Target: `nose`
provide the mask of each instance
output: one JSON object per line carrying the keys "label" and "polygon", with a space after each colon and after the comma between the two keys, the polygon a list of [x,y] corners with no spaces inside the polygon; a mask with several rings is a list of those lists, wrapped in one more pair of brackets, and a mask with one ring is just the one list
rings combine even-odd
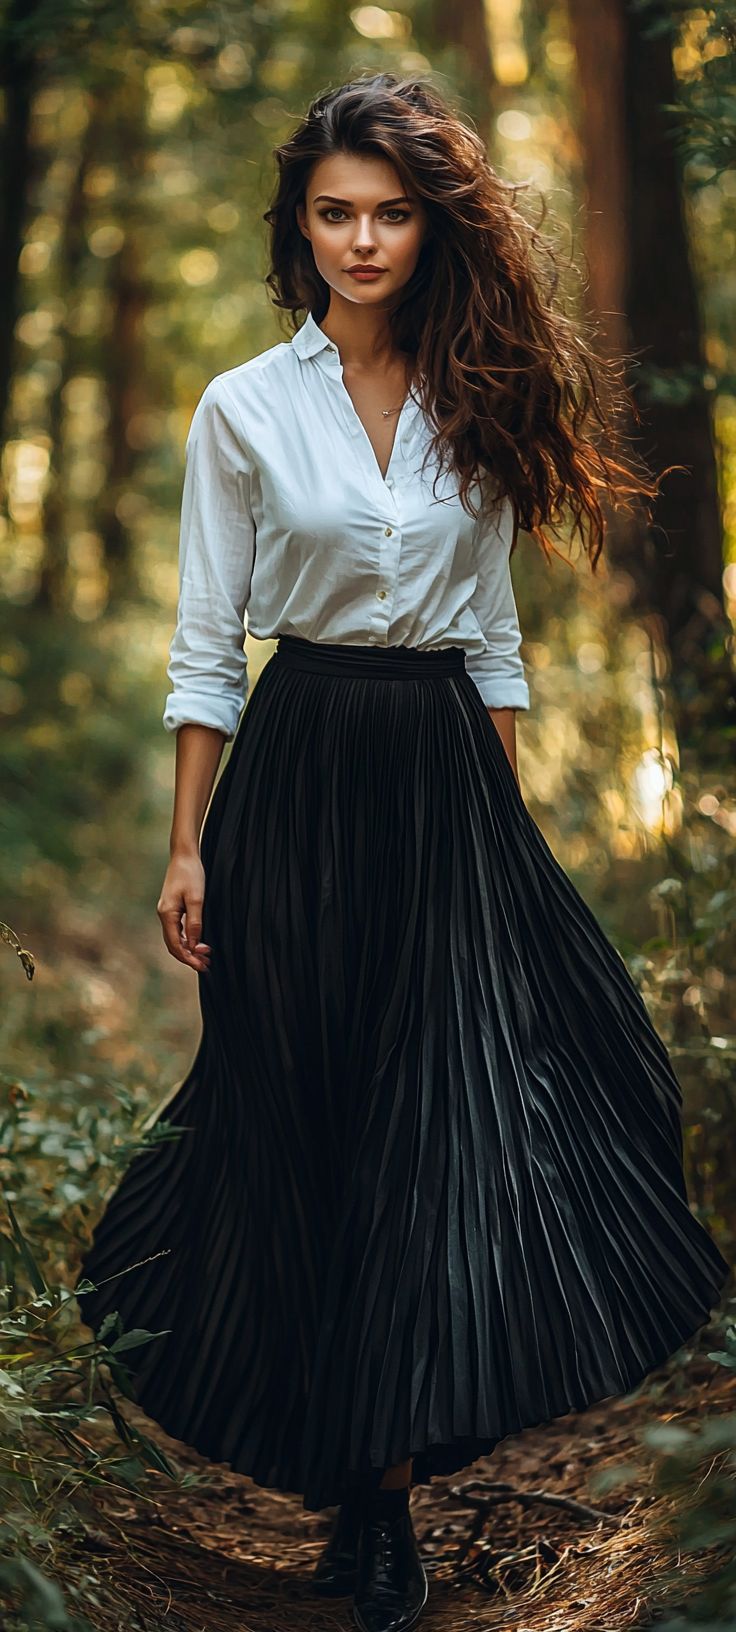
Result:
{"label": "nose", "polygon": [[352,247],[355,254],[366,254],[373,253],[376,248],[375,235],[370,213],[366,212],[361,214],[358,218]]}

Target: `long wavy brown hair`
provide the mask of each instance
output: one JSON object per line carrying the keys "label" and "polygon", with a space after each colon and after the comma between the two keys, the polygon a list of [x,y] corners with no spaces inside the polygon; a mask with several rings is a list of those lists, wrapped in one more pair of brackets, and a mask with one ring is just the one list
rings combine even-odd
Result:
{"label": "long wavy brown hair", "polygon": [[605,507],[627,508],[654,495],[652,480],[630,452],[621,450],[616,426],[621,414],[618,370],[599,360],[559,299],[560,267],[554,247],[527,221],[518,206],[518,189],[502,181],[489,165],[483,144],[427,85],[383,74],[357,80],[318,97],[293,135],[275,151],[280,179],[266,219],[271,228],[271,269],[267,280],[276,304],[291,313],[295,326],[306,311],[319,323],[327,313],[331,291],[315,266],[311,246],[299,229],[297,215],[314,164],[333,153],[376,155],[393,164],[407,190],[422,201],[430,228],[413,275],[389,319],[394,343],[409,361],[414,391],[434,432],[431,450],[441,469],[455,472],[463,505],[475,514],[479,488],[512,501],[516,524],[547,546],[570,529],[581,538],[594,566],[602,548]]}

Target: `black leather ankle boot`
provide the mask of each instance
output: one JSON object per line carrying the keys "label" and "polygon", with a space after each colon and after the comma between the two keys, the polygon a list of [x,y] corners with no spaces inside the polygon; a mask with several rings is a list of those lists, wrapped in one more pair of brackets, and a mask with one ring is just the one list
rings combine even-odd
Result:
{"label": "black leather ankle boot", "polygon": [[383,1497],[398,1497],[400,1492],[378,1492],[367,1504],[362,1526],[354,1604],[354,1620],[360,1632],[407,1632],[418,1621],[427,1599],[427,1578],[418,1553],[407,1501],[401,1510],[401,1504],[381,1501]]}
{"label": "black leather ankle boot", "polygon": [[325,1547],[316,1565],[312,1579],[313,1590],[322,1596],[337,1597],[348,1596],[354,1592],[356,1584],[358,1551],[365,1497],[362,1489],[349,1494],[340,1508],[332,1535]]}

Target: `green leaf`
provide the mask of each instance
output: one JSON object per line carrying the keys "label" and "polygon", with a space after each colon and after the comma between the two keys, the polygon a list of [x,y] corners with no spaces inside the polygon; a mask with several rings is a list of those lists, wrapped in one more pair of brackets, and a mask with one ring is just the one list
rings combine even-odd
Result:
{"label": "green leaf", "polygon": [[139,1458],[128,1458],[109,1464],[113,1473],[122,1479],[125,1484],[135,1488],[139,1480],[145,1477],[146,1470],[145,1466]]}
{"label": "green leaf", "polygon": [[123,1327],[120,1315],[116,1312],[112,1312],[105,1317],[99,1329],[95,1334],[96,1342],[104,1344],[112,1331],[122,1334]]}
{"label": "green leaf", "polygon": [[137,1431],[133,1429],[118,1409],[116,1403],[109,1395],[105,1402],[104,1409],[110,1416],[120,1439],[128,1449],[132,1448],[134,1442],[137,1436]]}
{"label": "green leaf", "polygon": [[48,1288],[34,1257],[30,1247],[21,1230],[8,1197],[4,1194],[4,1201],[19,1250],[32,1286],[38,1296],[48,1292]]}
{"label": "green leaf", "polygon": [[646,1429],[643,1436],[646,1444],[666,1454],[679,1454],[696,1449],[696,1441],[694,1435],[683,1428],[664,1423],[652,1425]]}
{"label": "green leaf", "polygon": [[728,1354],[724,1351],[714,1351],[708,1353],[707,1358],[728,1369],[736,1370],[736,1355],[732,1355]]}
{"label": "green leaf", "polygon": [[20,1589],[23,1596],[22,1607],[33,1619],[33,1623],[54,1632],[66,1632],[78,1624],[68,1615],[60,1589],[51,1581],[29,1560],[20,1555],[0,1566],[0,1582],[11,1588]]}
{"label": "green leaf", "polygon": [[620,1463],[606,1466],[594,1474],[589,1481],[589,1488],[591,1495],[595,1498],[604,1497],[617,1490],[641,1476],[642,1468],[640,1464],[634,1463]]}
{"label": "green leaf", "polygon": [[130,1372],[124,1365],[117,1364],[114,1360],[108,1359],[106,1363],[113,1381],[115,1385],[124,1396],[132,1403],[137,1404],[137,1397]]}
{"label": "green leaf", "polygon": [[176,1473],[162,1451],[144,1434],[135,1430],[135,1441],[140,1447],[149,1462],[160,1471],[172,1479],[176,1479]]}
{"label": "green leaf", "polygon": [[143,1329],[132,1329],[131,1331],[120,1336],[109,1348],[109,1354],[118,1354],[124,1351],[139,1347],[151,1342],[165,1335],[170,1335],[169,1331],[151,1333]]}
{"label": "green leaf", "polygon": [[736,1414],[730,1413],[721,1417],[716,1417],[705,1421],[701,1429],[696,1443],[701,1447],[701,1456],[709,1456],[714,1452],[736,1446]]}
{"label": "green leaf", "polygon": [[732,1541],[736,1535],[736,1526],[735,1522],[721,1521],[704,1513],[696,1516],[696,1522],[692,1525],[691,1533],[685,1532],[681,1539],[681,1545],[684,1551],[693,1552],[723,1546]]}

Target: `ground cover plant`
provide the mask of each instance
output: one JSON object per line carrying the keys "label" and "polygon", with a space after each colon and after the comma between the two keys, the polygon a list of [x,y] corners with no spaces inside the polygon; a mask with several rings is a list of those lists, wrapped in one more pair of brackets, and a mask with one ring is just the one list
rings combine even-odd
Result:
{"label": "ground cover plant", "polygon": [[[38,1078],[32,1090],[13,1078],[0,1077],[0,1348],[0,1601],[4,1592],[9,1626],[82,1626],[67,1609],[60,1589],[45,1566],[66,1540],[80,1533],[79,1499],[99,1486],[142,1495],[151,1470],[171,1480],[177,1476],[161,1448],[121,1413],[120,1401],[135,1399],[126,1357],[152,1337],[144,1331],[124,1332],[118,1317],[112,1315],[94,1337],[80,1328],[72,1286],[75,1269],[105,1191],[136,1153],[179,1133],[164,1121],[148,1132],[134,1129],[135,1101],[121,1084]],[[32,976],[34,962],[26,949],[16,949]],[[12,945],[17,937],[3,924],[4,938]],[[72,1590],[72,1599],[86,1596],[83,1587]],[[86,1090],[86,1103],[80,1103],[79,1086]]]}

